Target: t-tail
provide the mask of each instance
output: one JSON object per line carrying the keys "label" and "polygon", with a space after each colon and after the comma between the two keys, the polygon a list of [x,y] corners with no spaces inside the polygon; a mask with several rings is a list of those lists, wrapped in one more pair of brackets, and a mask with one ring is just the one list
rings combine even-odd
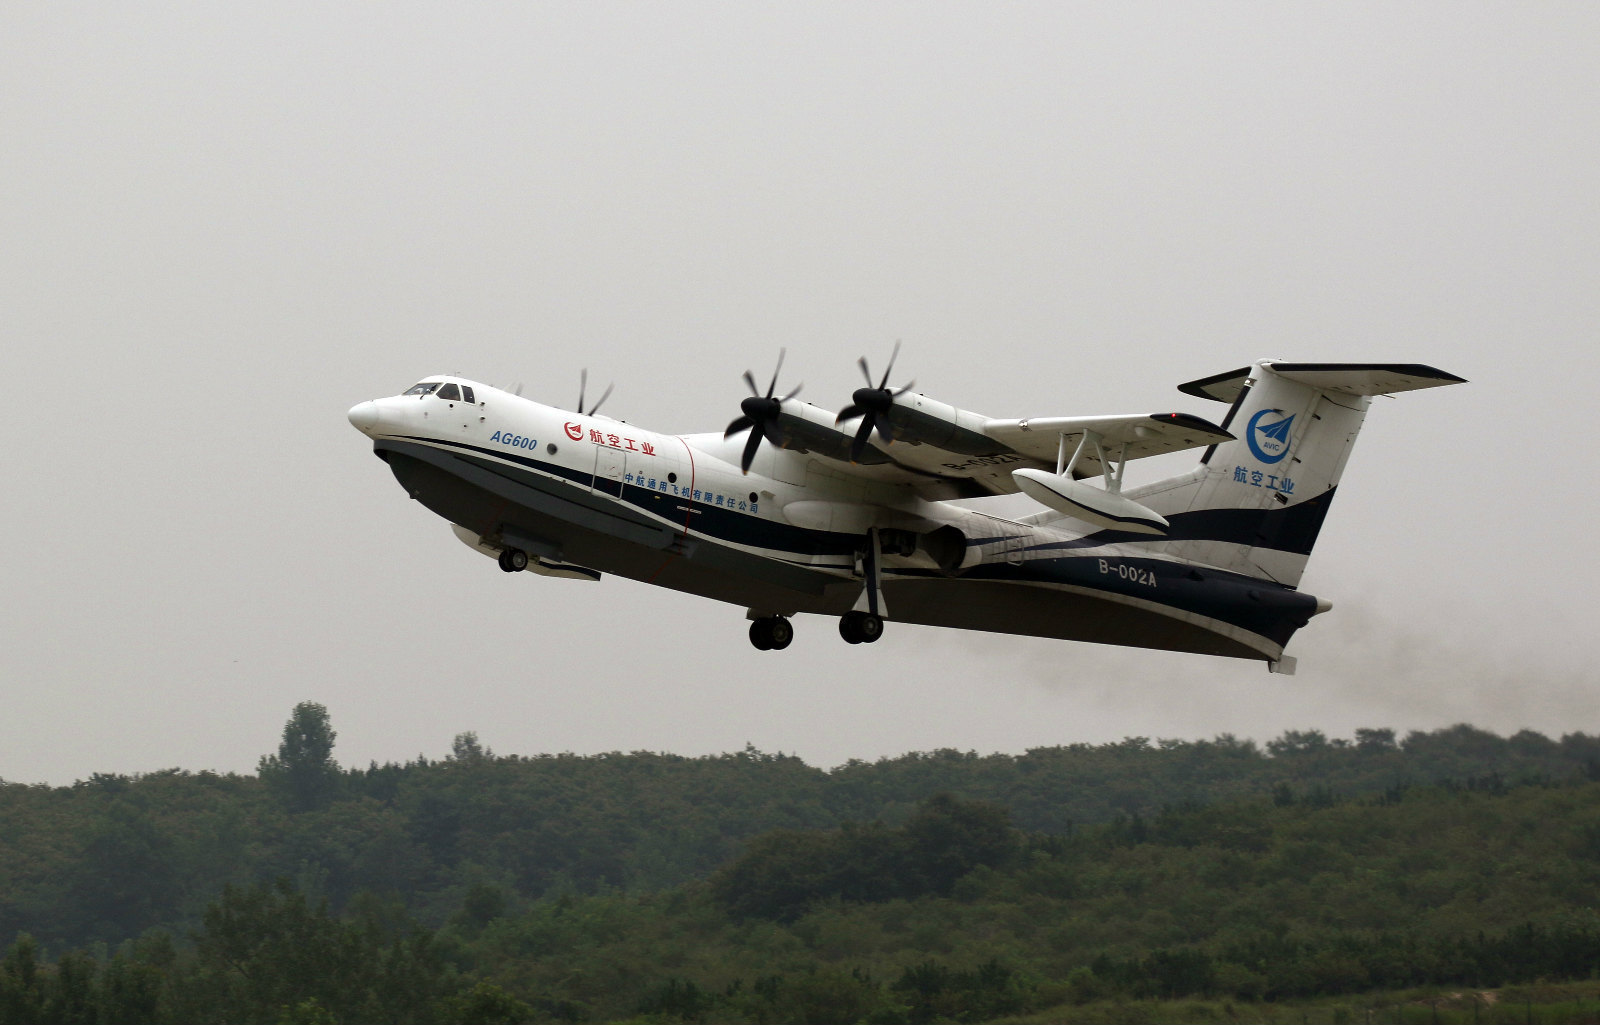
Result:
{"label": "t-tail", "polygon": [[1208,448],[1195,471],[1129,492],[1129,496],[1168,518],[1171,530],[1161,545],[1171,556],[1297,587],[1373,396],[1459,383],[1464,379],[1428,366],[1409,364],[1290,363],[1265,359],[1253,366],[1180,385],[1183,393],[1232,404],[1222,424],[1236,439]]}

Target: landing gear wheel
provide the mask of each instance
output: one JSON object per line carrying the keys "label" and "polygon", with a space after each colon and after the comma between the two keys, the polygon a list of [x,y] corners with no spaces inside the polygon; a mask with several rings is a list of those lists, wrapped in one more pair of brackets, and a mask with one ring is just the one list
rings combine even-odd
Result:
{"label": "landing gear wheel", "polygon": [[501,569],[508,573],[519,572],[525,570],[528,564],[528,556],[526,552],[515,548],[508,548],[501,551],[497,560]]}
{"label": "landing gear wheel", "polygon": [[869,612],[854,610],[841,617],[839,631],[843,639],[852,644],[865,643],[873,643],[881,637],[883,632],[883,623],[882,618]]}
{"label": "landing gear wheel", "polygon": [[793,627],[786,617],[779,616],[762,618],[752,621],[749,632],[751,644],[759,650],[782,650],[791,644],[794,633]]}

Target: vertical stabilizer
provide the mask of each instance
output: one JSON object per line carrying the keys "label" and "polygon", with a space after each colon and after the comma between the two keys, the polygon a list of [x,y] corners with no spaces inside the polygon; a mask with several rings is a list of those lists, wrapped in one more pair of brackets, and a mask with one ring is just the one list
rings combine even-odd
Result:
{"label": "vertical stabilizer", "polygon": [[1183,558],[1293,586],[1298,584],[1373,396],[1463,382],[1462,378],[1422,365],[1292,363],[1263,360],[1254,366],[1179,386],[1186,393],[1233,404],[1223,424],[1236,438],[1207,450],[1199,468],[1187,476],[1142,488],[1133,496],[1165,516],[1172,524],[1165,550]]}

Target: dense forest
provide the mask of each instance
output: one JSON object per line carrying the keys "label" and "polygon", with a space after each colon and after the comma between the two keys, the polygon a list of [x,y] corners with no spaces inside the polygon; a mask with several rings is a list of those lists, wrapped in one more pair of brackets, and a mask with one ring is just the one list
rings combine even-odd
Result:
{"label": "dense forest", "polygon": [[1355,1021],[1372,992],[1410,993],[1384,1020],[1510,1020],[1512,996],[1600,1015],[1600,737],[1502,737],[1464,726],[1398,737],[1363,729],[1351,741],[1294,731],[1264,745],[1223,737],[1034,749],[1018,757],[946,750],[827,770],[752,749],[709,759],[645,753],[503,758],[461,734],[449,759],[342,769],[333,756],[335,733],[321,705],[299,705],[255,776],[187,772],[95,776],[67,788],[0,783],[0,1022],[871,1022],[1270,1019],[1283,1006]]}

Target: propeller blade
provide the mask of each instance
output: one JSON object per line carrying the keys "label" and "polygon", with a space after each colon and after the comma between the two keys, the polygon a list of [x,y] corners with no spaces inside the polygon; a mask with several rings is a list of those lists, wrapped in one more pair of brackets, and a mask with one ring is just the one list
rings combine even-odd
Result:
{"label": "propeller blade", "polygon": [[841,410],[836,418],[836,425],[850,419],[863,415],[863,410],[853,402]]}
{"label": "propeller blade", "polygon": [[743,374],[743,378],[747,384],[752,395],[759,397],[761,393],[758,388],[751,372],[748,370]]}
{"label": "propeller blade", "polygon": [[740,416],[731,422],[728,426],[725,432],[725,440],[733,435],[742,431],[748,430],[755,426],[755,421],[751,418],[747,416]]}
{"label": "propeller blade", "polygon": [[861,426],[857,432],[853,441],[851,451],[851,459],[852,463],[858,463],[864,454],[869,441],[872,429],[872,417],[868,416],[863,418]]}
{"label": "propeller blade", "polygon": [[866,358],[864,356],[858,359],[858,365],[862,371],[868,387],[872,387],[872,379]]}
{"label": "propeller blade", "polygon": [[803,384],[797,386],[787,395],[778,400],[780,404],[785,403],[798,396],[803,386]]}
{"label": "propeller blade", "polygon": [[772,379],[764,396],[769,399],[773,397],[776,384],[784,359],[786,353],[786,349],[780,347],[780,352],[776,367]]}
{"label": "propeller blade", "polygon": [[887,414],[876,414],[871,418],[885,444],[893,444],[892,426]]}
{"label": "propeller blade", "polygon": [[899,352],[901,343],[898,339],[893,348],[890,360],[881,381],[877,386],[880,391],[886,388],[887,382],[891,375],[893,366]]}
{"label": "propeller blade", "polygon": [[741,471],[747,475],[763,435],[761,431],[752,430],[745,445],[741,459]]}
{"label": "propeller blade", "polygon": [[587,370],[585,367],[580,370],[580,395],[576,410],[581,415],[583,415],[586,390]]}
{"label": "propeller blade", "polygon": [[786,447],[786,439],[773,420],[762,421],[761,425],[764,436],[774,447],[781,448]]}
{"label": "propeller blade", "polygon": [[594,415],[612,392],[614,388],[614,382],[607,386],[599,400],[588,410],[586,415]]}
{"label": "propeller blade", "polygon": [[914,386],[916,382],[912,381],[906,385],[892,393],[892,398],[896,399],[902,395],[910,391]]}

